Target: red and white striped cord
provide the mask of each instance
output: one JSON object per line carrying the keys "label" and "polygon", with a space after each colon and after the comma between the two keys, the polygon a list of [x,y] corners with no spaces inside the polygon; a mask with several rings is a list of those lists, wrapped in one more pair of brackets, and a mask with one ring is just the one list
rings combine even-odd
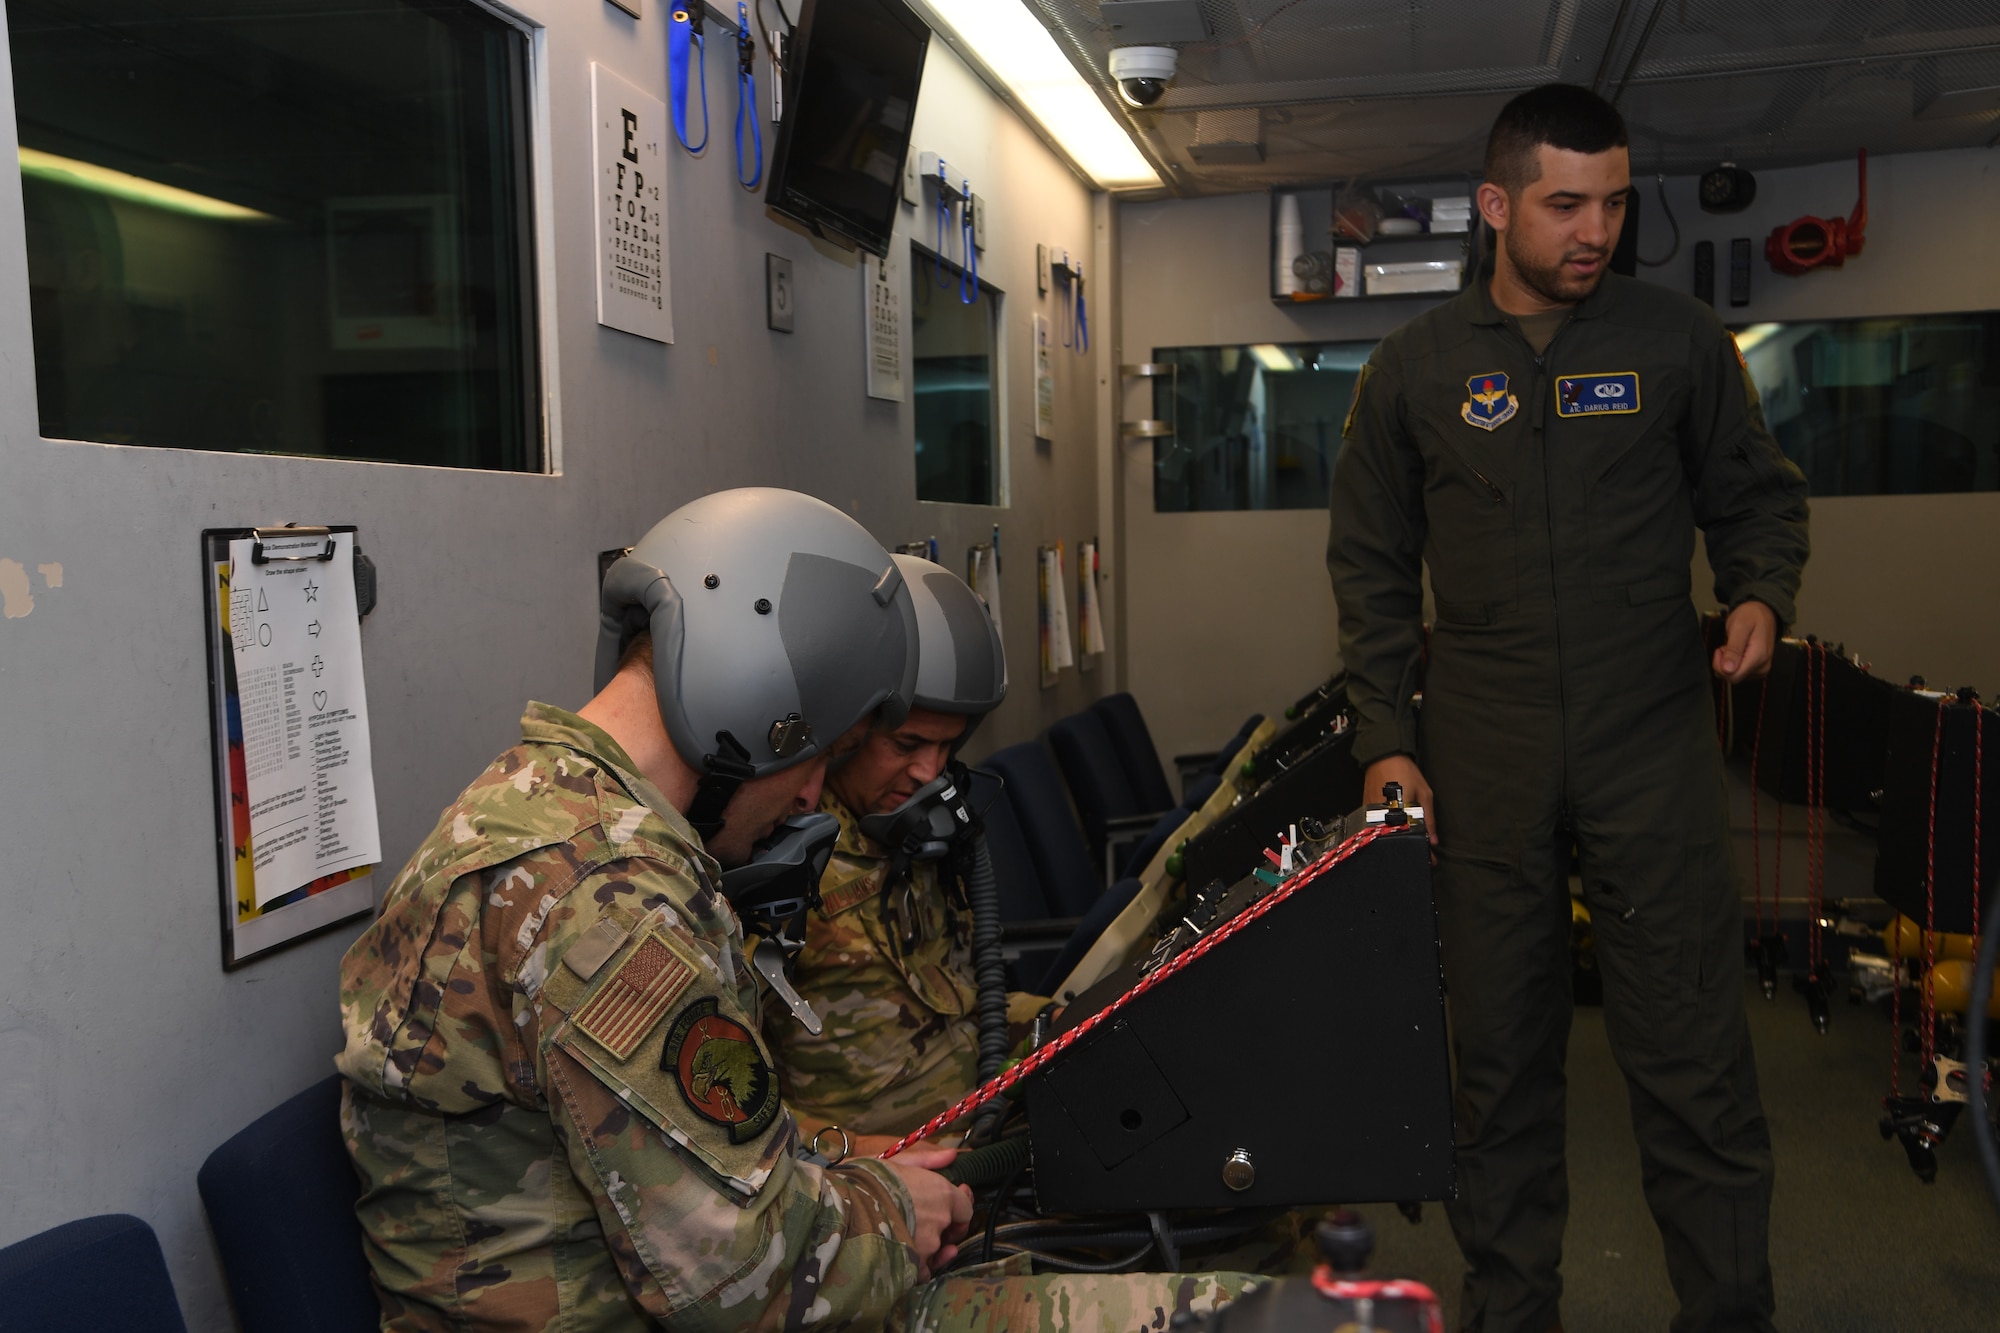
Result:
{"label": "red and white striped cord", "polygon": [[[1329,1265],[1321,1264],[1314,1269],[1311,1281],[1320,1293],[1332,1299],[1352,1301],[1369,1300],[1416,1301],[1423,1311],[1426,1333],[1443,1333],[1442,1306],[1434,1291],[1423,1283],[1406,1279],[1368,1280],[1343,1280],[1334,1275]],[[1350,1323],[1341,1326],[1345,1328],[1357,1327]]]}
{"label": "red and white striped cord", "polygon": [[1935,866],[1937,807],[1945,718],[1950,696],[1939,699],[1934,735],[1933,755],[1930,776],[1925,875],[1926,917],[1922,933],[1922,947],[1925,969],[1919,1019],[1922,1068],[1928,1069],[1934,1056],[1935,1032],[1935,998],[1934,981],[1936,946],[1935,899]]}
{"label": "red and white striped cord", "polygon": [[1398,831],[1398,827],[1371,824],[1327,851],[1313,862],[1240,913],[1204,935],[1170,961],[1151,972],[1110,1003],[1027,1056],[891,1146],[879,1156],[885,1161],[977,1110],[1041,1070],[1137,998],[1174,975],[1240,931],[1371,842]]}
{"label": "red and white striped cord", "polygon": [[1809,643],[1807,650],[1807,896],[1808,976],[1817,979],[1821,971],[1823,948],[1821,924],[1824,894],[1826,818],[1825,765],[1826,665],[1828,651],[1823,643]]}

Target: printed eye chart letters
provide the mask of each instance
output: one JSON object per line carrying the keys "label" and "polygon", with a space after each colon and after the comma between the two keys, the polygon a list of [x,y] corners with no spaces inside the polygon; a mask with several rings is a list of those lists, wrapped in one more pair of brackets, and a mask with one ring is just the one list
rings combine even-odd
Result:
{"label": "printed eye chart letters", "polygon": [[600,324],[658,342],[673,344],[674,336],[668,274],[668,240],[664,222],[667,205],[664,145],[667,133],[666,104],[606,67],[592,62],[592,101],[595,143],[597,258],[597,319]]}
{"label": "printed eye chart letters", "polygon": [[864,341],[868,397],[900,402],[905,398],[901,337],[902,327],[902,294],[905,284],[902,251],[892,245],[888,261],[864,254],[862,265],[864,288]]}

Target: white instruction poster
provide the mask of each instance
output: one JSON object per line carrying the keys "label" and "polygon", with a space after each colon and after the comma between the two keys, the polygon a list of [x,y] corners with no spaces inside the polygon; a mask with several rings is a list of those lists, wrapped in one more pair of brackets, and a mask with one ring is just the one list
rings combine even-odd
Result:
{"label": "white instruction poster", "polygon": [[1055,381],[1053,370],[1053,354],[1050,344],[1050,321],[1046,315],[1036,314],[1033,318],[1035,419],[1035,437],[1053,442]]}
{"label": "white instruction poster", "polygon": [[891,246],[889,261],[864,254],[862,264],[864,288],[864,342],[868,397],[900,402],[905,398],[901,339],[902,317],[903,264],[898,247]]}
{"label": "white instruction poster", "polygon": [[608,68],[592,62],[592,81],[597,249],[597,317],[599,324],[666,344],[674,341],[667,263],[665,141],[667,134],[666,104]]}
{"label": "white instruction poster", "polygon": [[[253,537],[231,541],[230,627],[240,701],[256,903],[260,906],[324,876],[381,860],[353,567],[354,534],[315,534],[264,541],[264,563],[253,563]],[[332,559],[319,558],[332,541]]]}

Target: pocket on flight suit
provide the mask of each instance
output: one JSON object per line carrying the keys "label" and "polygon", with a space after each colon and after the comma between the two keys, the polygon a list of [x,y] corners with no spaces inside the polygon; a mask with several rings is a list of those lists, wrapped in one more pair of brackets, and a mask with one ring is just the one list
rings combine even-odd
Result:
{"label": "pocket on flight suit", "polygon": [[1624,848],[1624,864],[1601,878],[1586,865],[1586,902],[1592,913],[1593,933],[1611,1007],[1622,997],[1633,1011],[1626,1029],[1627,1038],[1684,1049],[1685,1041],[1707,1027],[1715,1007],[1711,1001],[1724,987],[1739,984],[1741,968],[1740,929],[1732,919],[1741,914],[1726,848],[1719,843],[1640,843]]}
{"label": "pocket on flight suit", "polygon": [[1487,625],[1517,601],[1516,534],[1512,483],[1503,465],[1504,457],[1485,433],[1456,418],[1419,412],[1413,418],[1414,434],[1425,465],[1424,498],[1427,532],[1425,553],[1439,621],[1465,626]]}
{"label": "pocket on flight suit", "polygon": [[936,901],[936,889],[927,892],[913,883],[892,888],[890,894],[910,893],[909,918],[916,939],[898,938],[900,915],[894,911],[873,911],[873,903],[864,907],[864,929],[882,957],[896,970],[917,1000],[934,1014],[954,1019],[971,1011],[973,1001],[948,966],[953,944],[943,903]]}

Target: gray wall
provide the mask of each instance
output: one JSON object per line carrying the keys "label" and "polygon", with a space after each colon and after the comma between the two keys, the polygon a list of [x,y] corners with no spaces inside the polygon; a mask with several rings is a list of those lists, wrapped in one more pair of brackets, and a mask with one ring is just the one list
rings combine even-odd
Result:
{"label": "gray wall", "polygon": [[[1247,713],[1278,708],[1330,672],[1337,660],[1332,601],[1322,560],[1327,523],[1323,511],[1163,514],[1152,509],[1149,441],[1117,445],[1125,528],[1126,674],[1167,753],[1213,745]],[[1750,235],[1756,251],[1751,305],[1722,313],[1731,323],[2000,308],[2000,265],[1993,261],[1988,221],[2000,207],[2000,159],[1983,149],[1873,159],[1868,248],[1842,270],[1793,279],[1774,275],[1762,259],[1763,236],[1801,213],[1845,217],[1856,200],[1853,162],[1759,173],[1758,204],[1733,218],[1700,213],[1691,178],[1670,178],[1666,187],[1685,236],[1679,258],[1642,274],[1688,291],[1695,240],[1714,239],[1726,274],[1729,237]],[[1846,643],[1892,680],[1920,671],[1935,681],[2000,689],[2000,627],[1987,610],[2000,603],[2000,493],[1828,498],[1813,501],[1813,553],[1800,599],[1800,628]],[[1117,208],[1122,302],[1118,359],[1143,362],[1157,346],[1377,338],[1424,307],[1419,301],[1279,309],[1267,299],[1269,205],[1262,194],[1123,205]],[[1664,255],[1670,241],[1653,187],[1647,183],[1642,255]],[[1128,380],[1122,394],[1125,418],[1151,415],[1148,386]]]}
{"label": "gray wall", "polygon": [[[525,699],[580,704],[591,686],[595,551],[632,539],[673,506],[715,488],[753,483],[799,487],[853,512],[886,542],[937,535],[953,567],[997,517],[1005,526],[1004,612],[1015,690],[979,740],[1002,745],[1083,704],[1101,678],[1068,673],[1055,690],[1035,688],[1033,545],[1088,536],[1100,523],[1095,423],[1106,410],[1088,365],[1059,367],[1057,442],[1034,444],[1028,368],[1036,241],[1093,249],[1093,196],[939,44],[932,49],[916,137],[968,172],[991,204],[985,274],[1004,291],[1012,507],[1004,511],[916,503],[909,408],[863,398],[861,273],[773,222],[731,178],[729,43],[709,44],[718,148],[698,161],[671,147],[672,280],[679,345],[666,348],[594,325],[588,63],[599,59],[665,98],[666,22],[657,3],[636,23],[609,5],[523,0],[525,14],[544,23],[552,197],[561,475],[527,476],[42,441],[37,433],[20,193],[12,175],[0,181],[0,557],[21,561],[33,580],[34,609],[0,627],[0,1244],[88,1213],[134,1211],[160,1230],[192,1328],[227,1328],[230,1319],[193,1185],[197,1165],[214,1146],[277,1101],[327,1074],[338,1042],[335,969],[355,924],[226,976],[220,970],[199,529],[291,521],[354,522],[381,571],[382,603],[363,628],[384,852],[391,869],[412,851],[443,804],[511,739]],[[765,251],[794,259],[798,331],[768,333],[763,314]],[[13,136],[11,78],[0,65],[0,140]],[[45,561],[63,565],[62,586],[48,588],[33,572]]]}

